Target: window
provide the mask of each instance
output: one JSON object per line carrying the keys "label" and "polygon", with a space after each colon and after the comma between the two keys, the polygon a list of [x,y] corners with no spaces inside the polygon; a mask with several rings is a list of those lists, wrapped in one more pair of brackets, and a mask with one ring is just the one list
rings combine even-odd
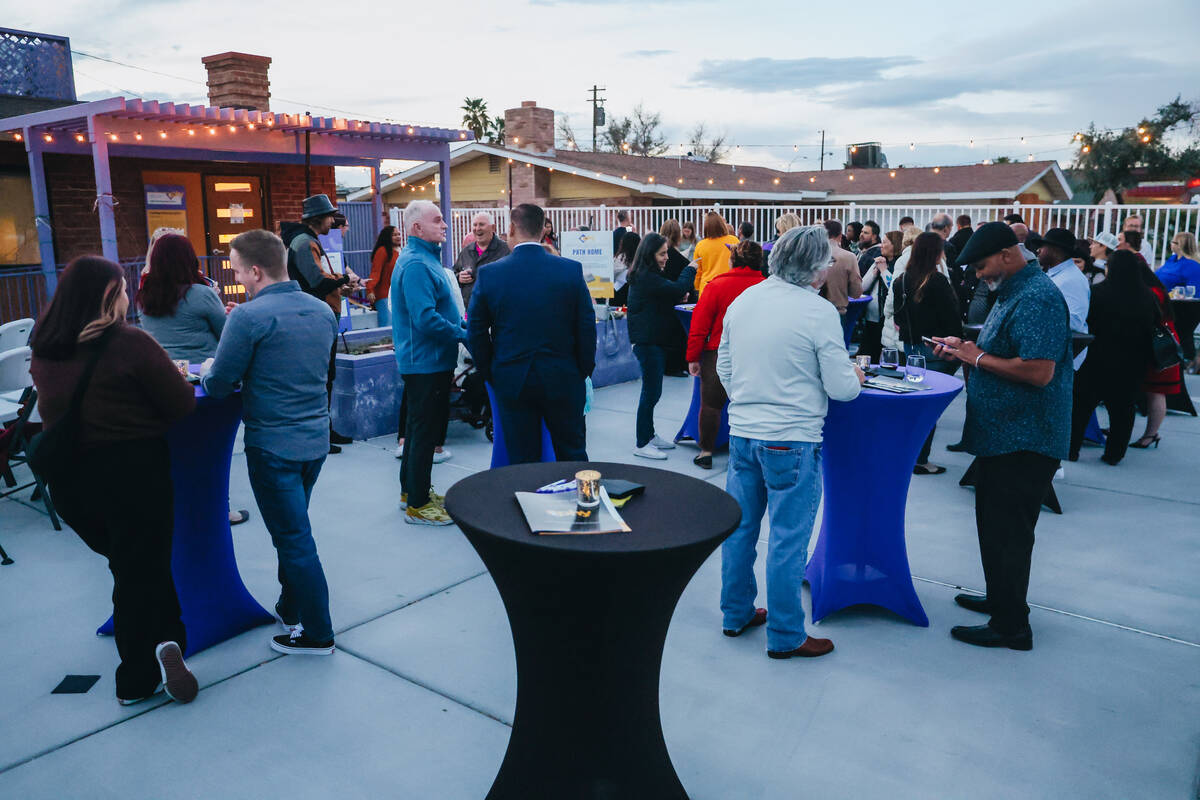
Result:
{"label": "window", "polygon": [[501,170],[501,160],[499,156],[493,155],[488,155],[488,172],[498,174]]}
{"label": "window", "polygon": [[31,179],[27,174],[13,173],[0,173],[0,266],[41,264],[41,258],[33,204]]}

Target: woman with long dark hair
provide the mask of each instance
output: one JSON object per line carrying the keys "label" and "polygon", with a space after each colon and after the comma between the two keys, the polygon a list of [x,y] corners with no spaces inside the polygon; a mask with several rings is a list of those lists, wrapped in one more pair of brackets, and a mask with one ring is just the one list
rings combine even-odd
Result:
{"label": "woman with long dark hair", "polygon": [[635,232],[629,231],[621,238],[618,250],[614,255],[614,281],[615,293],[611,304],[615,306],[627,305],[629,289],[628,285],[629,273],[642,238]]}
{"label": "woman with long dark hair", "polygon": [[[167,693],[178,702],[190,702],[198,692],[198,683],[183,661],[186,633],[172,576],[173,488],[166,433],[170,425],[195,409],[194,389],[181,376],[162,347],[149,334],[124,322],[129,302],[122,268],[110,261],[92,256],[74,259],[67,267],[33,334],[31,372],[38,391],[38,407],[47,429],[51,431],[70,414],[74,396],[82,388],[74,457],[66,475],[51,478],[49,490],[59,513],[90,549],[107,558],[113,577],[114,634],[121,662],[116,671],[116,696],[121,704],[132,704],[155,695],[162,677]],[[137,486],[136,502],[123,502],[131,486]]]}
{"label": "woman with long dark hair", "polygon": [[667,348],[674,342],[679,324],[673,307],[687,294],[695,279],[695,266],[689,263],[674,282],[669,280],[662,273],[668,259],[669,242],[659,233],[648,233],[639,244],[629,271],[628,322],[630,340],[642,374],[642,385],[637,414],[635,455],[653,459],[667,459],[666,451],[675,445],[655,435],[653,411],[661,395]]}
{"label": "woman with long dark hair", "polygon": [[1077,460],[1086,428],[1098,403],[1103,402],[1109,414],[1110,431],[1101,460],[1115,466],[1124,457],[1134,425],[1135,407],[1142,381],[1150,362],[1152,336],[1158,313],[1156,300],[1140,274],[1142,269],[1135,253],[1117,250],[1106,263],[1106,279],[1092,288],[1087,322],[1089,333],[1095,337],[1088,347],[1086,359],[1077,372],[1074,381],[1070,460]]}
{"label": "woman with long dark hair", "polygon": [[[957,295],[948,278],[937,268],[944,257],[944,241],[938,232],[924,232],[915,238],[906,269],[893,283],[894,301],[894,319],[907,356],[924,356],[927,369],[950,375],[957,371],[958,362],[943,360],[923,341],[923,337],[962,336],[962,325]],[[946,468],[929,462],[934,432],[932,429],[923,446],[913,471],[917,475],[934,475],[944,473]]]}
{"label": "woman with long dark hair", "polygon": [[160,237],[152,248],[149,260],[150,268],[135,299],[141,312],[141,325],[168,353],[172,359],[199,363],[214,356],[226,317],[225,307],[216,291],[207,283],[200,270],[199,262],[190,240],[182,235],[171,233]]}
{"label": "woman with long dark hair", "polygon": [[389,294],[392,274],[399,254],[399,249],[403,241],[400,230],[396,226],[389,225],[382,228],[373,247],[371,258],[371,273],[365,284],[367,301],[373,305],[377,315],[376,326],[388,327],[391,321]]}
{"label": "woman with long dark hair", "polygon": [[[1152,445],[1156,448],[1161,440],[1158,431],[1166,415],[1166,396],[1180,394],[1182,384],[1181,365],[1177,364],[1159,371],[1151,363],[1146,372],[1142,388],[1146,395],[1147,423],[1143,435],[1129,446],[1138,449],[1146,449]],[[1159,311],[1158,319],[1170,332],[1177,344],[1179,340],[1174,324],[1174,319],[1166,287],[1139,253],[1133,251],[1139,267],[1138,271],[1143,283],[1155,297]]]}

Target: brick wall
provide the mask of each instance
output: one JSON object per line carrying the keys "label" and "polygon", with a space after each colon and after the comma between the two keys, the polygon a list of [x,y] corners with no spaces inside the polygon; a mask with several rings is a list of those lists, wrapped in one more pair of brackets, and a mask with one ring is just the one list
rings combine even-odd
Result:
{"label": "brick wall", "polygon": [[[220,164],[219,168],[211,162],[114,158],[111,162],[119,258],[123,259],[144,257],[148,238],[145,216],[143,171],[195,172],[227,176],[256,176],[262,179],[266,198],[265,220],[276,233],[282,220],[298,220],[305,190],[303,165]],[[94,210],[95,184],[91,157],[47,153],[45,161],[56,261],[64,263],[79,255],[101,252],[98,216]],[[335,196],[336,188],[333,167],[317,166],[311,169],[312,192]],[[203,198],[189,198],[188,202],[203,203]]]}
{"label": "brick wall", "polygon": [[554,113],[553,109],[537,107],[536,101],[523,101],[519,108],[505,110],[505,140],[506,146],[531,152],[550,153],[554,152]]}

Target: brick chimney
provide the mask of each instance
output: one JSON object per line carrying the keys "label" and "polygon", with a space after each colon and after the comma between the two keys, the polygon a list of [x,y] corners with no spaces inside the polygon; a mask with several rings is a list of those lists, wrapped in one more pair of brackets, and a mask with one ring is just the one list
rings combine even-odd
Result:
{"label": "brick chimney", "polygon": [[202,62],[208,71],[209,102],[211,106],[269,111],[269,90],[268,69],[272,59],[268,57],[235,52],[227,52],[203,57]]}
{"label": "brick chimney", "polygon": [[555,126],[554,110],[538,107],[536,101],[523,101],[519,108],[505,110],[505,146],[537,153],[554,154]]}

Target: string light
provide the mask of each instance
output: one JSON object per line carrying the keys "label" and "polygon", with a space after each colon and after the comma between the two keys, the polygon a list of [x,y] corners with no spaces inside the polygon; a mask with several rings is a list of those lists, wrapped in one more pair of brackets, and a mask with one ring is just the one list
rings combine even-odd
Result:
{"label": "string light", "polygon": [[139,141],[143,141],[143,136],[140,132],[135,134],[135,140]]}
{"label": "string light", "polygon": [[712,178],[710,178],[706,181],[709,185],[713,185],[714,182]]}
{"label": "string light", "polygon": [[1081,150],[1085,153],[1089,153],[1090,151],[1090,146],[1086,145]]}
{"label": "string light", "polygon": [[217,132],[215,127],[209,127],[207,130],[210,135],[216,135],[216,131]]}
{"label": "string light", "polygon": [[1026,137],[1021,135],[1020,139],[1020,143],[1022,144],[1026,144],[1027,142]]}
{"label": "string light", "polygon": [[248,123],[248,130],[254,131],[256,127],[254,123]]}
{"label": "string light", "polygon": [[682,184],[683,182],[683,178],[681,177],[682,178],[678,178],[677,181],[678,184]]}
{"label": "string light", "polygon": [[1143,134],[1145,133],[1145,129],[1143,126],[1139,126],[1137,129],[1138,134]]}
{"label": "string light", "polygon": [[810,176],[809,180],[811,184],[812,183],[815,183],[816,178],[814,177],[816,176]]}
{"label": "string light", "polygon": [[969,140],[969,147],[973,148],[975,143],[975,141],[973,138]]}
{"label": "string light", "polygon": [[936,174],[940,173],[940,167],[934,167],[933,172]]}
{"label": "string light", "polygon": [[84,138],[83,134],[76,134],[75,138],[77,142],[83,142]]}
{"label": "string light", "polygon": [[274,118],[268,118],[267,123],[265,123],[269,126],[273,126],[274,122]]}
{"label": "string light", "polygon": [[1149,142],[1151,137],[1149,135],[1146,135],[1142,136],[1142,141],[1143,143],[1147,143]]}
{"label": "string light", "polygon": [[1034,160],[1034,155],[1031,153],[1027,155],[1027,161],[1031,161],[1030,162]]}
{"label": "string light", "polygon": [[849,173],[848,178],[849,181],[853,181],[855,178],[856,177],[852,174],[850,174]]}
{"label": "string light", "polygon": [[896,173],[893,169],[889,174],[889,177],[894,178],[896,177]]}
{"label": "string light", "polygon": [[19,142],[23,140],[23,135],[20,133],[15,133],[14,136],[14,140]]}
{"label": "string light", "polygon": [[1082,133],[1077,132],[1074,136],[1074,140],[1077,141],[1081,141],[1083,137]]}
{"label": "string light", "polygon": [[650,183],[654,183],[655,181],[655,179],[653,175],[649,176],[648,181]]}
{"label": "string light", "polygon": [[743,178],[739,178],[738,183],[740,185],[744,185],[745,181],[745,179]]}
{"label": "string light", "polygon": [[166,139],[168,134],[164,131],[160,131],[159,133],[160,139]]}
{"label": "string light", "polygon": [[191,128],[189,128],[187,132],[189,136],[195,136],[195,130]]}
{"label": "string light", "polygon": [[777,185],[780,183],[780,178],[776,177],[773,181],[774,184]]}
{"label": "string light", "polygon": [[910,142],[909,147],[910,151],[916,150],[915,149],[915,142]]}
{"label": "string light", "polygon": [[230,125],[229,124],[228,129],[230,133],[235,133],[236,129],[234,125]]}
{"label": "string light", "polygon": [[52,135],[47,133],[43,137],[44,141],[48,143],[52,143],[53,139]]}
{"label": "string light", "polygon": [[118,135],[115,133],[111,133],[109,136],[110,140],[114,142],[118,141]]}
{"label": "string light", "polygon": [[856,146],[851,146],[850,150],[851,154],[856,154],[858,150],[857,146],[855,145]]}

